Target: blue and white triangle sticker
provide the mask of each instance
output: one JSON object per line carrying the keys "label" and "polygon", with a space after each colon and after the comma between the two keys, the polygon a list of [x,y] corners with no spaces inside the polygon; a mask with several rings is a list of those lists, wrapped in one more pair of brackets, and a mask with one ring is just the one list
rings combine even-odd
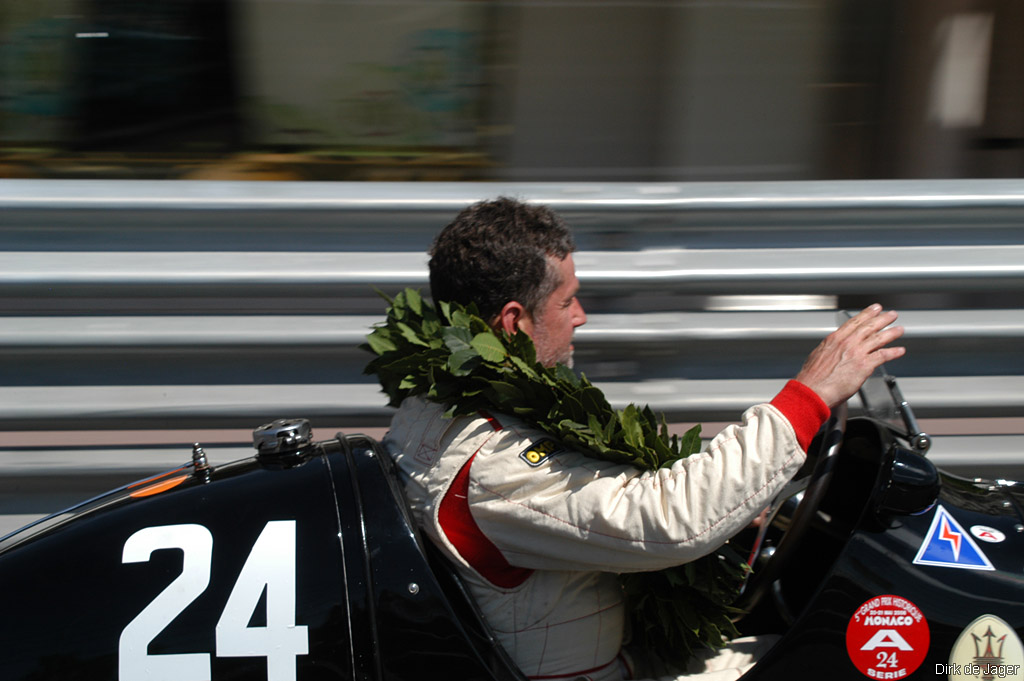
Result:
{"label": "blue and white triangle sticker", "polygon": [[944,507],[938,505],[930,527],[913,563],[923,565],[981,570],[994,570],[992,563],[978,547],[971,537]]}

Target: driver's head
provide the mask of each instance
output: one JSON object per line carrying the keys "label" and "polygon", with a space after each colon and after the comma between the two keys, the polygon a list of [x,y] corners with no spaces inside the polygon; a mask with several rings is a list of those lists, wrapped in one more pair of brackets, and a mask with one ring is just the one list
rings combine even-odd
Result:
{"label": "driver's head", "polygon": [[431,295],[435,301],[453,301],[465,305],[475,303],[481,316],[494,327],[512,333],[521,330],[529,333],[537,347],[538,359],[549,366],[557,362],[570,363],[572,330],[586,319],[576,297],[578,284],[571,255],[575,248],[572,235],[562,219],[546,206],[527,204],[510,198],[503,197],[470,205],[438,234],[431,248],[429,265]]}

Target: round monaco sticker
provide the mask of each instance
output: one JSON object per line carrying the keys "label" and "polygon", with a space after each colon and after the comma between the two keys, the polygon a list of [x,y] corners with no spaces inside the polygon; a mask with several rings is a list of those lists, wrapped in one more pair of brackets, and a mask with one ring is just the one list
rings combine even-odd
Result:
{"label": "round monaco sticker", "polygon": [[927,622],[920,610],[911,602],[896,595],[881,595],[868,600],[855,611],[848,624],[846,635],[847,650],[851,661],[860,672],[871,679],[902,679],[910,675],[921,665],[928,651],[930,636]]}

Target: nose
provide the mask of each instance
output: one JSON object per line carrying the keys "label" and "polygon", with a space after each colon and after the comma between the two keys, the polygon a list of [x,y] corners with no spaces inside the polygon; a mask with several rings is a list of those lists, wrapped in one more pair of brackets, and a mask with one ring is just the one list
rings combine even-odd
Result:
{"label": "nose", "polygon": [[586,313],[578,299],[574,298],[573,301],[572,318],[573,328],[579,327],[586,323],[587,319]]}

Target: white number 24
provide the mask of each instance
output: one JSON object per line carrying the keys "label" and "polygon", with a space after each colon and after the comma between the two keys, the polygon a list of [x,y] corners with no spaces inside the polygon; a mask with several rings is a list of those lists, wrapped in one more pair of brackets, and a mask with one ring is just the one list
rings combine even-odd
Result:
{"label": "white number 24", "polygon": [[[308,654],[308,627],[295,625],[296,545],[295,520],[268,522],[254,544],[241,570],[215,629],[216,655],[220,657],[245,657],[266,656],[269,681],[294,681],[296,677],[296,656]],[[119,681],[211,681],[211,666],[209,653],[148,654],[149,643],[204,591],[209,583],[212,560],[213,536],[206,527],[194,523],[143,528],[129,537],[123,547],[122,564],[148,562],[153,551],[160,549],[181,549],[184,555],[181,573],[123,629],[119,642]],[[266,589],[266,626],[250,627],[248,622]]]}

